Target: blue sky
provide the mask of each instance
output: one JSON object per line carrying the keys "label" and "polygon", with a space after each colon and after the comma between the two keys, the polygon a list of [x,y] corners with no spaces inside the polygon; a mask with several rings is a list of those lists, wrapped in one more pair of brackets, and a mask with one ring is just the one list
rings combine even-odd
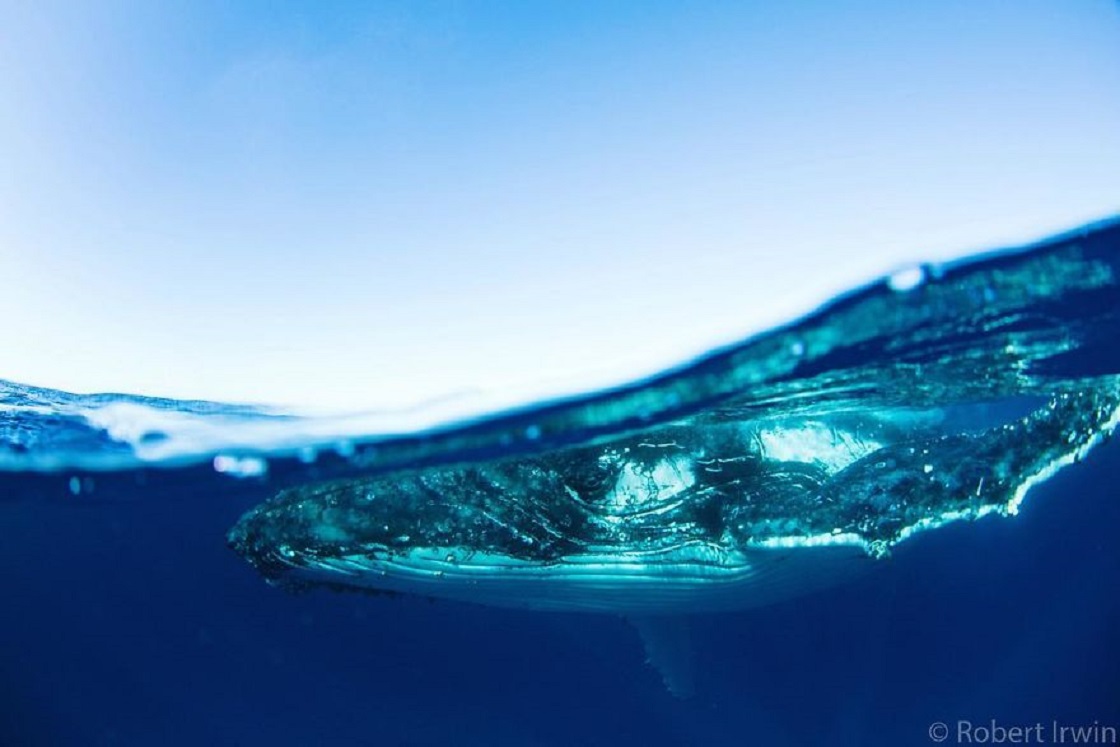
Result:
{"label": "blue sky", "polygon": [[487,389],[500,400],[609,383],[651,371],[810,308],[840,290],[905,264],[1033,238],[1120,210],[1120,5],[1102,0],[895,2],[888,0],[789,3],[527,2],[296,3],[0,2],[0,251],[1,377],[65,388],[347,407],[401,407],[460,391]]}

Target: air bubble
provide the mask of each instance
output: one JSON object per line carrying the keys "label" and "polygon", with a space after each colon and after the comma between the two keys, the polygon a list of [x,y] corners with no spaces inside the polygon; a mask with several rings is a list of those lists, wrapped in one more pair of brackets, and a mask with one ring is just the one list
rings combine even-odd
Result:
{"label": "air bubble", "polygon": [[239,478],[259,477],[265,475],[268,469],[268,464],[265,459],[253,456],[240,457],[221,454],[214,457],[213,462],[213,468],[216,472]]}
{"label": "air bubble", "polygon": [[925,283],[927,279],[927,272],[924,266],[920,265],[915,265],[898,270],[890,275],[887,280],[888,287],[893,291],[898,292],[909,292],[919,287]]}
{"label": "air bubble", "polygon": [[540,438],[541,434],[541,429],[538,425],[534,424],[529,426],[525,429],[525,435],[528,439],[532,440],[536,440]]}
{"label": "air bubble", "polygon": [[70,493],[76,496],[80,494],[82,490],[81,480],[75,476],[70,478],[68,485]]}

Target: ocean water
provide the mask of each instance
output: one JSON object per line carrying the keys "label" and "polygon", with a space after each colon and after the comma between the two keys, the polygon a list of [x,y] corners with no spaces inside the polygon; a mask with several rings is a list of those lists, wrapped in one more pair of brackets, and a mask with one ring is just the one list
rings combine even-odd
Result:
{"label": "ocean water", "polygon": [[[996,742],[1003,729],[1021,728],[1037,742],[1115,744],[1120,723],[1119,450],[1110,437],[1120,415],[1120,223],[1109,220],[1022,248],[909,268],[827,303],[813,314],[658,375],[612,389],[457,419],[425,413],[360,413],[312,417],[253,407],[116,395],[77,395],[0,381],[0,561],[6,593],[0,616],[0,745],[637,744],[889,745]],[[687,621],[691,633],[658,668],[631,624],[650,615]],[[476,558],[545,570],[529,592],[496,575],[497,593],[471,591],[491,581]],[[762,585],[741,570],[796,568]],[[687,694],[671,686],[684,659],[693,675]],[[840,556],[860,572],[831,577]]]}

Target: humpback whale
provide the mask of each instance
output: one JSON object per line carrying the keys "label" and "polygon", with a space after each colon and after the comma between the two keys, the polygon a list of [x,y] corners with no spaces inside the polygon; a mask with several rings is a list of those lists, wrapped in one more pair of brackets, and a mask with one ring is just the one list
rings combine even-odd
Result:
{"label": "humpback whale", "polygon": [[[616,613],[632,619],[671,691],[682,696],[691,692],[682,615],[764,606],[844,581],[916,532],[959,519],[1015,511],[1028,485],[1076,458],[1115,426],[1120,400],[1114,391],[1057,394],[1021,417],[976,430],[967,412],[866,417],[851,413],[762,422],[707,416],[611,440],[523,457],[401,471],[380,476],[294,487],[249,511],[228,533],[229,544],[271,582],[292,586],[316,585],[413,594],[498,606],[558,611]],[[946,432],[946,423],[964,423],[958,432]]]}
{"label": "humpback whale", "polygon": [[852,417],[826,424],[682,423],[596,445],[462,466],[432,467],[289,488],[247,512],[228,533],[228,543],[269,580],[282,583],[313,582],[450,598],[498,606],[561,611],[669,614],[739,609],[770,604],[834,582],[919,531],[992,513],[1014,514],[1027,488],[1079,457],[1111,432],[1120,416],[1120,391],[1056,395],[1026,416],[978,431],[946,434],[941,427],[916,418],[906,429],[879,416],[871,422]]}
{"label": "humpback whale", "polygon": [[905,283],[882,282],[838,299],[808,317],[644,382],[422,437],[373,444],[371,458],[354,455],[360,474],[291,486],[245,514],[228,533],[228,544],[273,584],[412,594],[506,607],[625,615],[635,623],[672,690],[687,692],[683,615],[765,606],[838,583],[872,566],[901,541],[953,521],[1016,513],[1027,491],[1107,438],[1120,420],[1120,369],[1111,350],[1120,326],[1120,224],[1105,224],[1023,250],[922,270]]}

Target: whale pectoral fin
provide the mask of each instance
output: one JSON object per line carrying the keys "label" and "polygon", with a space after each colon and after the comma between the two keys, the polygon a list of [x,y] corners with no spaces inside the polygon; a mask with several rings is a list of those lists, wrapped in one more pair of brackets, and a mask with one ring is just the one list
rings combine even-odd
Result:
{"label": "whale pectoral fin", "polygon": [[647,660],[661,675],[666,688],[676,697],[689,699],[694,693],[693,655],[689,619],[684,616],[630,616],[629,620],[639,632],[645,647]]}

